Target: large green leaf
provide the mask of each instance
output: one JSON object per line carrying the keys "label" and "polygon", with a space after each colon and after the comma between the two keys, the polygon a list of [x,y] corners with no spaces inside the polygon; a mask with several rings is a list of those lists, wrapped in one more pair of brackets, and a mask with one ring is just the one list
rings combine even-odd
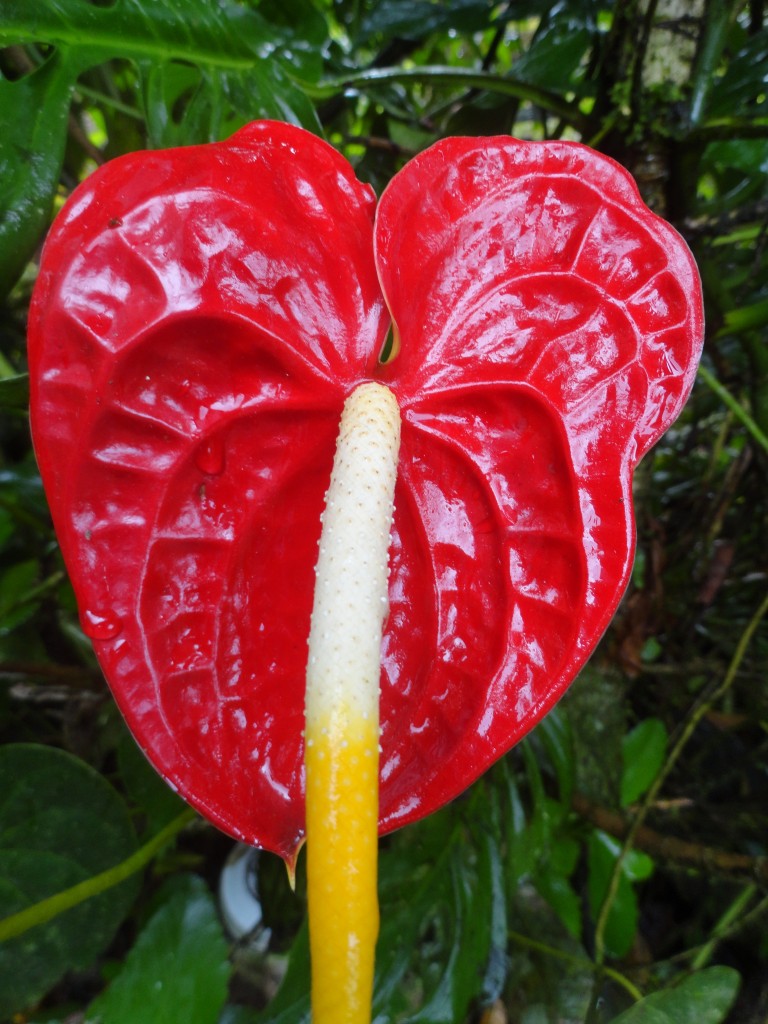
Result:
{"label": "large green leaf", "polygon": [[[0,76],[0,236],[0,298],[5,295],[20,275],[32,255],[47,224],[63,158],[70,101],[79,65],[65,54],[55,53],[32,73],[13,82]],[[3,3],[0,7],[0,44],[3,38],[2,19],[4,15]]]}
{"label": "large green leaf", "polygon": [[613,1024],[720,1024],[724,1019],[737,994],[740,981],[738,973],[729,967],[715,966],[692,975],[679,984],[648,996],[614,1019]]}
{"label": "large green leaf", "polygon": [[[310,0],[285,0],[276,23],[269,22],[260,13],[233,0],[213,4],[205,0],[118,0],[105,7],[76,0],[49,0],[31,6],[0,0],[0,46],[44,42],[83,68],[113,58],[124,58],[160,74],[173,61],[199,69],[200,81],[213,90],[208,99],[211,105],[205,133],[183,139],[187,142],[204,141],[212,125],[222,125],[221,96],[233,101],[233,82],[238,82],[250,97],[238,96],[240,121],[274,114],[279,110],[292,121],[309,120],[311,128],[318,125],[310,104],[286,74],[294,70],[307,80],[318,77],[321,70],[320,53],[325,22],[317,12],[299,25],[290,15],[296,12],[305,14]],[[158,86],[152,87],[155,100]]]}
{"label": "large green leaf", "polygon": [[[136,841],[125,804],[104,778],[86,764],[57,749],[17,743],[0,749],[0,917],[9,916],[119,863],[136,850]],[[69,968],[85,968],[106,947],[135,897],[138,879],[132,879],[99,896],[0,945],[0,1019],[4,1019],[40,998]]]}
{"label": "large green leaf", "polygon": [[247,68],[263,55],[264,48],[275,44],[275,35],[255,11],[236,3],[210,3],[205,0],[120,0],[106,6],[74,0],[49,0],[33,4],[20,4],[11,0],[1,0],[0,5],[0,44],[7,45],[41,42],[72,51],[92,50],[95,59],[118,55],[135,59],[151,57],[161,60],[176,58],[233,69]]}
{"label": "large green leaf", "polygon": [[515,76],[542,87],[567,91],[579,77],[578,72],[584,61],[592,40],[590,5],[586,5],[580,0],[572,0],[557,6],[556,17],[544,17],[531,44],[513,65]]}
{"label": "large green leaf", "polygon": [[744,113],[764,112],[768,104],[765,87],[765,69],[768,58],[768,27],[743,39],[741,47],[730,60],[724,73],[720,76],[715,77],[710,90],[707,114],[711,117],[731,117]]}
{"label": "large green leaf", "polygon": [[270,23],[255,10],[236,2],[211,3],[207,0],[120,0],[106,6],[74,0],[43,0],[32,5],[0,0],[0,46],[43,44],[54,48],[53,54],[30,74],[15,81],[0,79],[0,128],[4,144],[0,149],[0,295],[4,295],[18,277],[40,239],[47,222],[63,159],[70,102],[79,75],[88,68],[118,57],[133,62],[141,74],[149,144],[155,147],[209,141],[225,137],[250,119],[272,117],[319,129],[313,106],[291,77],[295,72],[308,81],[320,74],[320,36],[325,23],[318,13],[306,22],[306,33],[290,17],[294,7],[304,13],[311,0],[284,0],[278,23]]}
{"label": "large green leaf", "polygon": [[484,30],[491,23],[494,5],[487,0],[454,0],[450,4],[434,3],[429,0],[378,0],[365,15],[361,23],[358,42],[365,42],[375,35],[381,35],[385,38],[398,37],[408,39],[421,39],[434,32],[452,30],[471,32]]}
{"label": "large green leaf", "polygon": [[143,929],[117,975],[108,988],[90,1007],[87,1016],[89,1024],[136,1024],[142,1020],[157,1024],[216,1024],[225,1001],[229,974],[228,949],[210,892],[200,878],[190,874],[174,878],[159,899],[160,904]]}

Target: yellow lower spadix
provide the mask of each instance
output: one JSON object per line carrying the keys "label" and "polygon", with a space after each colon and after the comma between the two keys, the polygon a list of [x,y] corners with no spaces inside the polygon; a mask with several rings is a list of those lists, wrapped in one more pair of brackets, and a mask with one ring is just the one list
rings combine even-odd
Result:
{"label": "yellow lower spadix", "polygon": [[[378,734],[368,723],[349,721],[339,732],[331,726],[326,734],[310,738],[306,755],[307,781],[307,845],[311,943],[313,1024],[367,1024],[370,1020],[375,948],[379,922],[377,892],[378,796]],[[340,738],[354,731],[354,739]]]}
{"label": "yellow lower spadix", "polygon": [[310,636],[307,674],[305,748],[308,894],[312,972],[312,1024],[369,1024],[375,945],[378,929],[377,897],[379,694],[381,636],[387,608],[388,551],[400,434],[399,410],[391,392],[381,384],[367,383],[358,387],[345,403],[323,521]]}

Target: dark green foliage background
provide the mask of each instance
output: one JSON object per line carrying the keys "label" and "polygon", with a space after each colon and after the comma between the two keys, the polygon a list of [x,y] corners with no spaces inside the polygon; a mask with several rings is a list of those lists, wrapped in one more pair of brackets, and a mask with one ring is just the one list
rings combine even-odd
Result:
{"label": "dark green foliage background", "polygon": [[[309,973],[301,864],[295,895],[278,860],[261,856],[258,881],[271,942],[266,953],[226,939],[216,913],[214,885],[232,844],[201,821],[190,824],[179,802],[150,771],[122,725],[79,624],[29,444],[24,323],[40,245],[54,210],[93,167],[125,151],[218,140],[255,117],[286,119],[324,135],[379,192],[409,157],[443,136],[501,134],[582,140],[616,158],[633,172],[649,205],[676,224],[697,256],[705,289],[708,325],[704,361],[688,408],[636,474],[638,554],[630,591],[595,657],[554,714],[459,801],[382,842],[380,886],[382,917],[374,1008],[376,1024],[566,1024],[759,1023],[768,1018],[768,684],[768,554],[768,18],[762,0],[612,0],[450,0],[37,0],[0,0],[0,741],[0,1021],[134,1023],[138,1018],[183,1024],[286,1024],[308,1020]],[[140,849],[128,882],[107,875],[102,895],[81,901],[9,938],[10,916],[79,881],[90,883]]]}

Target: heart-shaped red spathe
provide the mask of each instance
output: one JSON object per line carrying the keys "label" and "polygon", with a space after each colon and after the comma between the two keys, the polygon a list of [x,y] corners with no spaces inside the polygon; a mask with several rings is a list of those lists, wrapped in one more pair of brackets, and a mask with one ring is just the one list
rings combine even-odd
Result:
{"label": "heart-shaped red spathe", "polygon": [[[412,161],[392,180],[379,205],[337,151],[299,128],[266,121],[245,127],[226,143],[124,157],[95,172],[73,195],[47,241],[30,319],[33,431],[40,467],[86,629],[129,726],[160,773],[203,813],[232,835],[293,858],[303,835],[303,707],[307,644],[320,520],[343,400],[362,380],[379,379],[395,392],[403,419],[391,556],[390,607],[382,649],[380,826],[383,832],[422,816],[456,795],[533,726],[558,700],[603,633],[627,583],[634,543],[630,482],[635,464],[678,414],[692,384],[703,331],[698,277],[689,252],[676,234],[643,205],[630,178],[614,163],[575,143],[529,144],[506,138],[444,140]],[[397,326],[399,353],[380,363],[391,314]]]}

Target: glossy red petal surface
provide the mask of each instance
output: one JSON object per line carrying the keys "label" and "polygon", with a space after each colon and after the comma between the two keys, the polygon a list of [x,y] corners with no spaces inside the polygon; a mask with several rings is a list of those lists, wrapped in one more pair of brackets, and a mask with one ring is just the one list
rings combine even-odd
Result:
{"label": "glossy red petal surface", "polygon": [[303,831],[302,748],[304,671],[320,521],[343,400],[353,384],[373,368],[388,325],[372,261],[373,196],[332,148],[299,129],[268,123],[249,126],[223,145],[132,155],[104,166],[76,192],[47,242],[30,322],[33,431],[38,458],[84,624],[130,727],[161,773],[203,812],[232,834],[291,856]]}
{"label": "glossy red petal surface", "polygon": [[[617,164],[580,145],[565,143],[532,144],[502,139],[445,139],[409,163],[387,188],[377,212],[376,251],[382,286],[400,337],[400,352],[382,376],[399,397],[404,417],[395,586],[403,582],[388,625],[385,663],[395,684],[384,701],[383,772],[391,776],[390,789],[382,789],[382,811],[388,828],[420,816],[456,794],[539,721],[564,692],[598,642],[625,589],[635,548],[630,484],[635,463],[677,416],[691,387],[703,337],[700,287],[691,255],[677,234],[642,204],[633,181]],[[413,632],[411,607],[422,607],[422,628]]]}
{"label": "glossy red petal surface", "polygon": [[[73,197],[47,243],[29,325],[35,444],[58,532],[88,632],[131,729],[163,775],[210,818],[232,834],[292,857],[303,832],[303,689],[317,538],[343,398],[363,378],[388,382],[402,406],[403,432],[391,557],[390,612],[383,643],[382,696],[381,829],[419,817],[453,797],[536,723],[560,696],[598,641],[624,589],[632,557],[631,474],[638,459],[677,415],[691,384],[702,334],[698,278],[680,238],[641,204],[632,181],[616,165],[579,145],[525,144],[506,139],[443,141],[410,163],[392,182],[379,205],[374,248],[372,196],[333,149],[301,130],[269,122],[251,125],[224,144],[126,157],[97,172]],[[391,364],[377,363],[387,324],[381,286],[398,326],[402,350]]]}

